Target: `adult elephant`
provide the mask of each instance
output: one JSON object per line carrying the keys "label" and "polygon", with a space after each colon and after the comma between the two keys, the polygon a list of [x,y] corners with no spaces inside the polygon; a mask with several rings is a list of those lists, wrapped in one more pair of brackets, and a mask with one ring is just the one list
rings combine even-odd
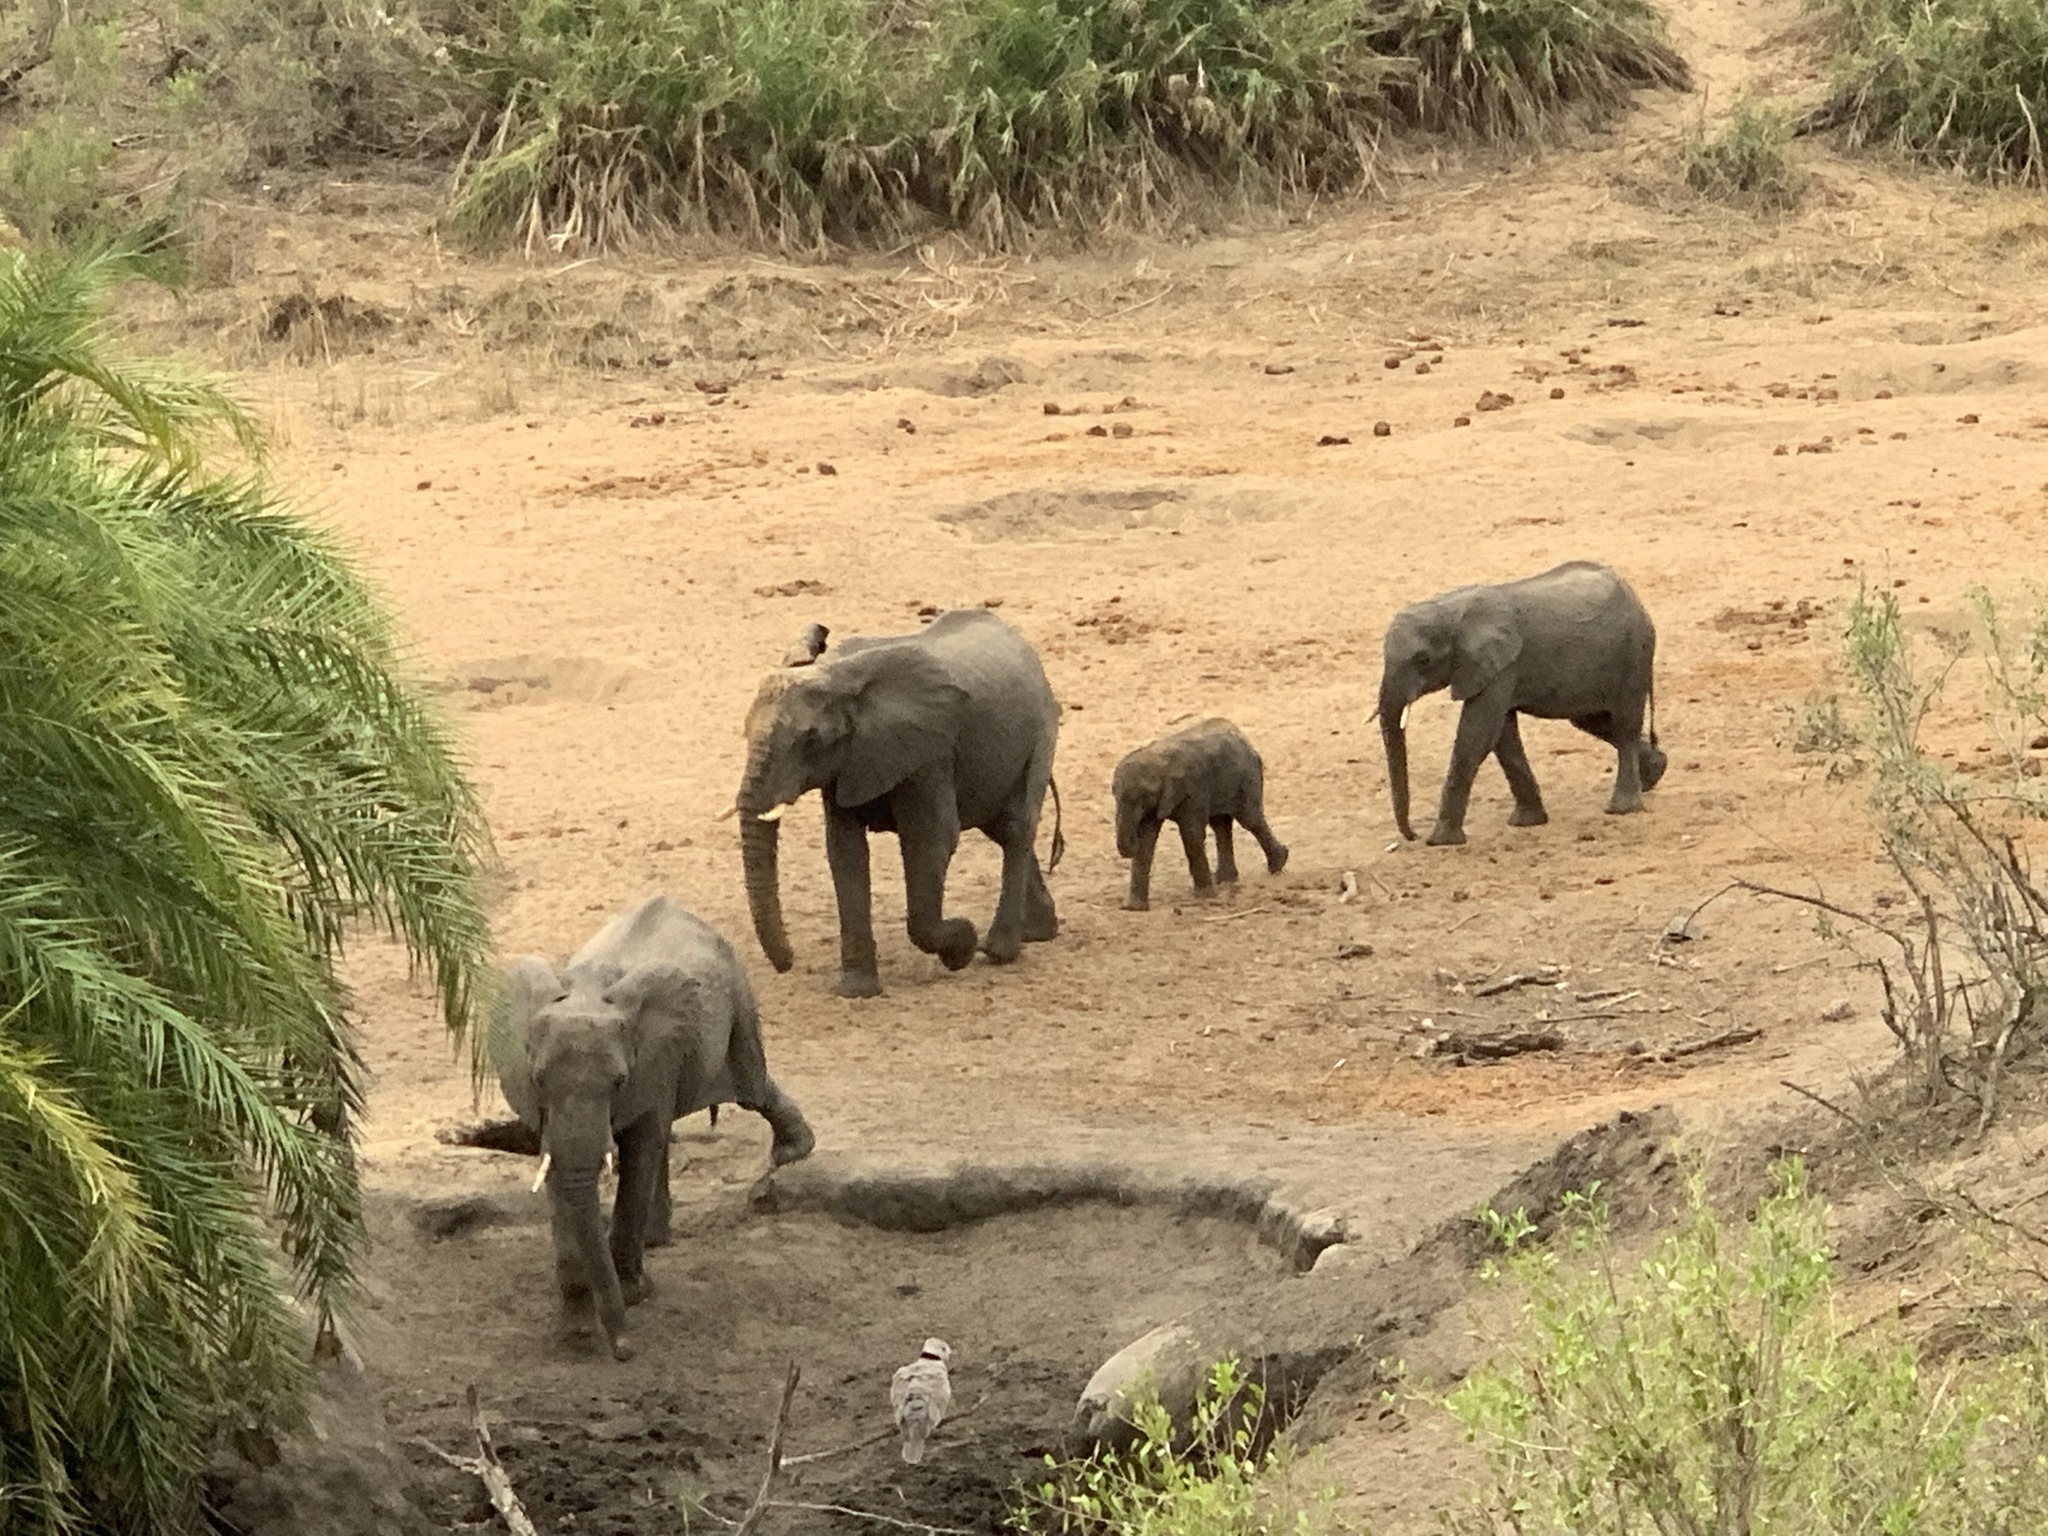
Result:
{"label": "adult elephant", "polygon": [[1404,716],[1415,699],[1448,685],[1462,710],[1430,845],[1463,844],[1463,823],[1474,778],[1487,755],[1497,756],[1515,799],[1510,825],[1533,827],[1549,819],[1519,736],[1518,716],[1565,720],[1617,749],[1617,773],[1607,812],[1619,814],[1643,809],[1642,792],[1655,786],[1667,765],[1654,731],[1653,670],[1656,636],[1651,618],[1627,582],[1605,565],[1575,560],[1517,582],[1456,588],[1400,610],[1387,628],[1378,710],[1396,823],[1403,838],[1412,839]]}
{"label": "adult elephant", "polygon": [[[731,947],[713,928],[665,896],[656,896],[609,921],[574,955],[560,977],[542,958],[528,956],[512,967],[491,1035],[491,1052],[507,1102],[539,1136],[550,1203],[564,1333],[583,1330],[593,1305],[616,1359],[630,1359],[624,1308],[650,1292],[641,1261],[651,1231],[665,1241],[669,1217],[668,1162],[672,1121],[684,1115],[732,1102],[760,1113],[772,1127],[775,1164],[806,1157],[815,1141],[802,1113],[769,1077],[754,992]],[[619,1178],[608,1241],[599,1212],[598,1173],[616,1144]]]}
{"label": "adult elephant", "polygon": [[[841,937],[840,996],[869,998],[881,992],[872,925],[868,833],[896,832],[904,868],[908,933],[913,943],[955,971],[970,963],[978,940],[973,922],[944,914],[945,876],[963,828],[977,828],[1002,848],[1002,893],[981,950],[995,963],[1014,961],[1023,942],[1051,940],[1059,926],[1035,848],[1044,797],[1051,785],[1059,712],[1036,652],[1018,631],[984,608],[944,611],[918,634],[849,639],[816,661],[825,634],[815,625],[787,664],[767,677],[747,718],[748,757],[738,796],[746,886],[754,927],[764,952],[779,972],[793,965],[778,884],[779,816],[810,789],[822,791],[827,856],[836,893]],[[1057,865],[1062,843],[1056,824],[1051,859]]]}

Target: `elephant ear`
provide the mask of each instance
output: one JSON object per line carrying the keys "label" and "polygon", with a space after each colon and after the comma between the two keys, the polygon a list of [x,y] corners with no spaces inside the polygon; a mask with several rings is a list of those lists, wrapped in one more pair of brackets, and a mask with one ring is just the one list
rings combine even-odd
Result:
{"label": "elephant ear", "polygon": [[658,1094],[664,1087],[673,1092],[681,1063],[674,1058],[694,1041],[694,1030],[702,1015],[702,984],[697,976],[673,962],[650,962],[634,967],[603,992],[604,1002],[618,1009],[623,1019],[631,1068],[625,1099],[613,1103],[614,1125],[627,1123],[655,1107]]}
{"label": "elephant ear", "polygon": [[528,1037],[537,1009],[561,995],[562,987],[552,968],[541,958],[528,955],[509,969],[491,1014],[487,1038],[487,1051],[506,1101],[524,1123],[537,1131],[540,1125],[539,1102],[529,1060]]}
{"label": "elephant ear", "polygon": [[828,685],[851,702],[851,730],[837,779],[835,798],[842,807],[854,807],[877,799],[919,771],[953,753],[968,695],[922,645],[908,643],[868,648],[842,658],[831,670]]}
{"label": "elephant ear", "polygon": [[1489,595],[1476,597],[1468,606],[1457,627],[1457,649],[1451,672],[1451,697],[1456,701],[1467,701],[1488,687],[1501,672],[1517,659],[1523,644],[1509,608]]}

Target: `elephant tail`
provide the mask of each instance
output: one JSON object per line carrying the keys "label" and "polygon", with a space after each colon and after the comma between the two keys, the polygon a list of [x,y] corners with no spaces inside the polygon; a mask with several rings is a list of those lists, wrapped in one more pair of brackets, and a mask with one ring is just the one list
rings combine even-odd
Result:
{"label": "elephant tail", "polygon": [[1647,692],[1649,723],[1648,739],[1651,746],[1655,747],[1659,745],[1656,727],[1656,712],[1654,682],[1652,682]]}
{"label": "elephant tail", "polygon": [[1049,860],[1046,866],[1047,873],[1056,871],[1064,855],[1065,849],[1061,803],[1056,779],[1049,777],[1048,784],[1052,795],[1055,812],[1055,822]]}

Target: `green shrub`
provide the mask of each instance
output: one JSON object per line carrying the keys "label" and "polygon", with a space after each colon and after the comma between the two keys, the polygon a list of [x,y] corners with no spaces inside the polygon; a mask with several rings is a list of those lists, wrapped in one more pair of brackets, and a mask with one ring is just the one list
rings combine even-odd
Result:
{"label": "green shrub", "polygon": [[1236,1360],[1217,1363],[1196,1402],[1190,1427],[1177,1434],[1170,1414],[1155,1397],[1133,1404],[1137,1442],[1123,1452],[1104,1452],[1063,1466],[1046,1459],[1052,1476],[1025,1491],[1009,1523],[1020,1536],[1310,1536],[1335,1528],[1335,1489],[1321,1487],[1303,1496],[1294,1486],[1283,1456],[1258,1450],[1264,1395],[1257,1383],[1245,1380]]}
{"label": "green shrub", "polygon": [[1527,1220],[1487,1214],[1509,1254],[1504,1267],[1527,1299],[1502,1363],[1474,1373],[1446,1401],[1490,1459],[1492,1485],[1456,1524],[1472,1531],[1640,1536],[1741,1532],[1754,1536],[1850,1536],[1850,1532],[1969,1536],[2048,1529],[2048,1463],[2040,1453],[2048,1427],[2048,1358],[2036,1343],[1973,1375],[1922,1368],[1908,1345],[1877,1330],[1845,1329],[1835,1312],[1825,1206],[1807,1191],[1803,1168],[1795,1159],[1772,1167],[1772,1187],[1745,1224],[1726,1223],[1710,1209],[1696,1173],[1683,1220],[1630,1274],[1623,1270],[1593,1199],[1576,1199],[1561,1254],[1527,1246]]}
{"label": "green shrub", "polygon": [[1710,136],[1702,128],[1689,139],[1682,157],[1687,184],[1707,196],[1760,209],[1786,210],[1796,205],[1804,189],[1804,178],[1790,160],[1788,148],[1793,132],[1792,114],[1780,107],[1744,100],[1738,101],[1720,132]]}
{"label": "green shrub", "polygon": [[1575,110],[1598,116],[1622,107],[1638,87],[1687,88],[1690,77],[1687,65],[1666,39],[1663,12],[1649,0],[1378,0],[1370,10],[1373,47],[1392,57],[1412,61],[1414,68],[1393,99],[1402,116],[1416,126],[1435,130],[1470,131],[1494,140],[1539,133],[1563,112]]}
{"label": "green shrub", "polygon": [[883,0],[508,0],[457,62],[482,82],[495,108],[490,134],[461,174],[455,217],[473,233],[606,246],[647,228],[715,229],[796,247],[891,236],[921,224],[962,225],[999,244],[1046,225],[1077,231],[1156,220],[1197,189],[1242,192],[1356,187],[1369,174],[1375,137],[1393,119],[1502,137],[1538,131],[1566,110],[1612,108],[1636,85],[1681,84],[1686,75],[1649,0],[1393,0],[1361,9],[1356,0],[937,0],[914,16],[883,9]]}
{"label": "green shrub", "polygon": [[1910,154],[1979,173],[2041,184],[2048,181],[2041,134],[2048,112],[2048,9],[2037,0],[1810,0],[1835,20],[1840,46],[1829,103],[1813,118],[1816,126],[1843,126],[1852,144],[1887,143]]}

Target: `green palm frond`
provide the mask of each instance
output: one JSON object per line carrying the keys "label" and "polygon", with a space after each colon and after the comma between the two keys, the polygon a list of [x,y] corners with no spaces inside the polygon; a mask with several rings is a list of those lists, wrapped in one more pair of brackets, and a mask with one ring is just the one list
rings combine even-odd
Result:
{"label": "green palm frond", "polygon": [[203,444],[220,429],[251,444],[251,421],[220,387],[110,357],[100,319],[108,286],[137,273],[133,256],[113,249],[52,266],[0,253],[0,777],[0,1483],[0,1530],[180,1533],[201,1528],[196,1489],[211,1425],[222,1417],[288,1413],[303,1375],[304,1338],[280,1290],[294,1285],[323,1325],[346,1295],[364,1237],[352,1137],[362,1104],[362,1071],[335,966],[345,942],[364,927],[394,935],[437,984],[445,1020],[480,1070],[489,938],[473,880],[489,842],[445,731],[408,687],[388,620],[330,541],[295,518],[260,478],[220,479],[203,470]]}

